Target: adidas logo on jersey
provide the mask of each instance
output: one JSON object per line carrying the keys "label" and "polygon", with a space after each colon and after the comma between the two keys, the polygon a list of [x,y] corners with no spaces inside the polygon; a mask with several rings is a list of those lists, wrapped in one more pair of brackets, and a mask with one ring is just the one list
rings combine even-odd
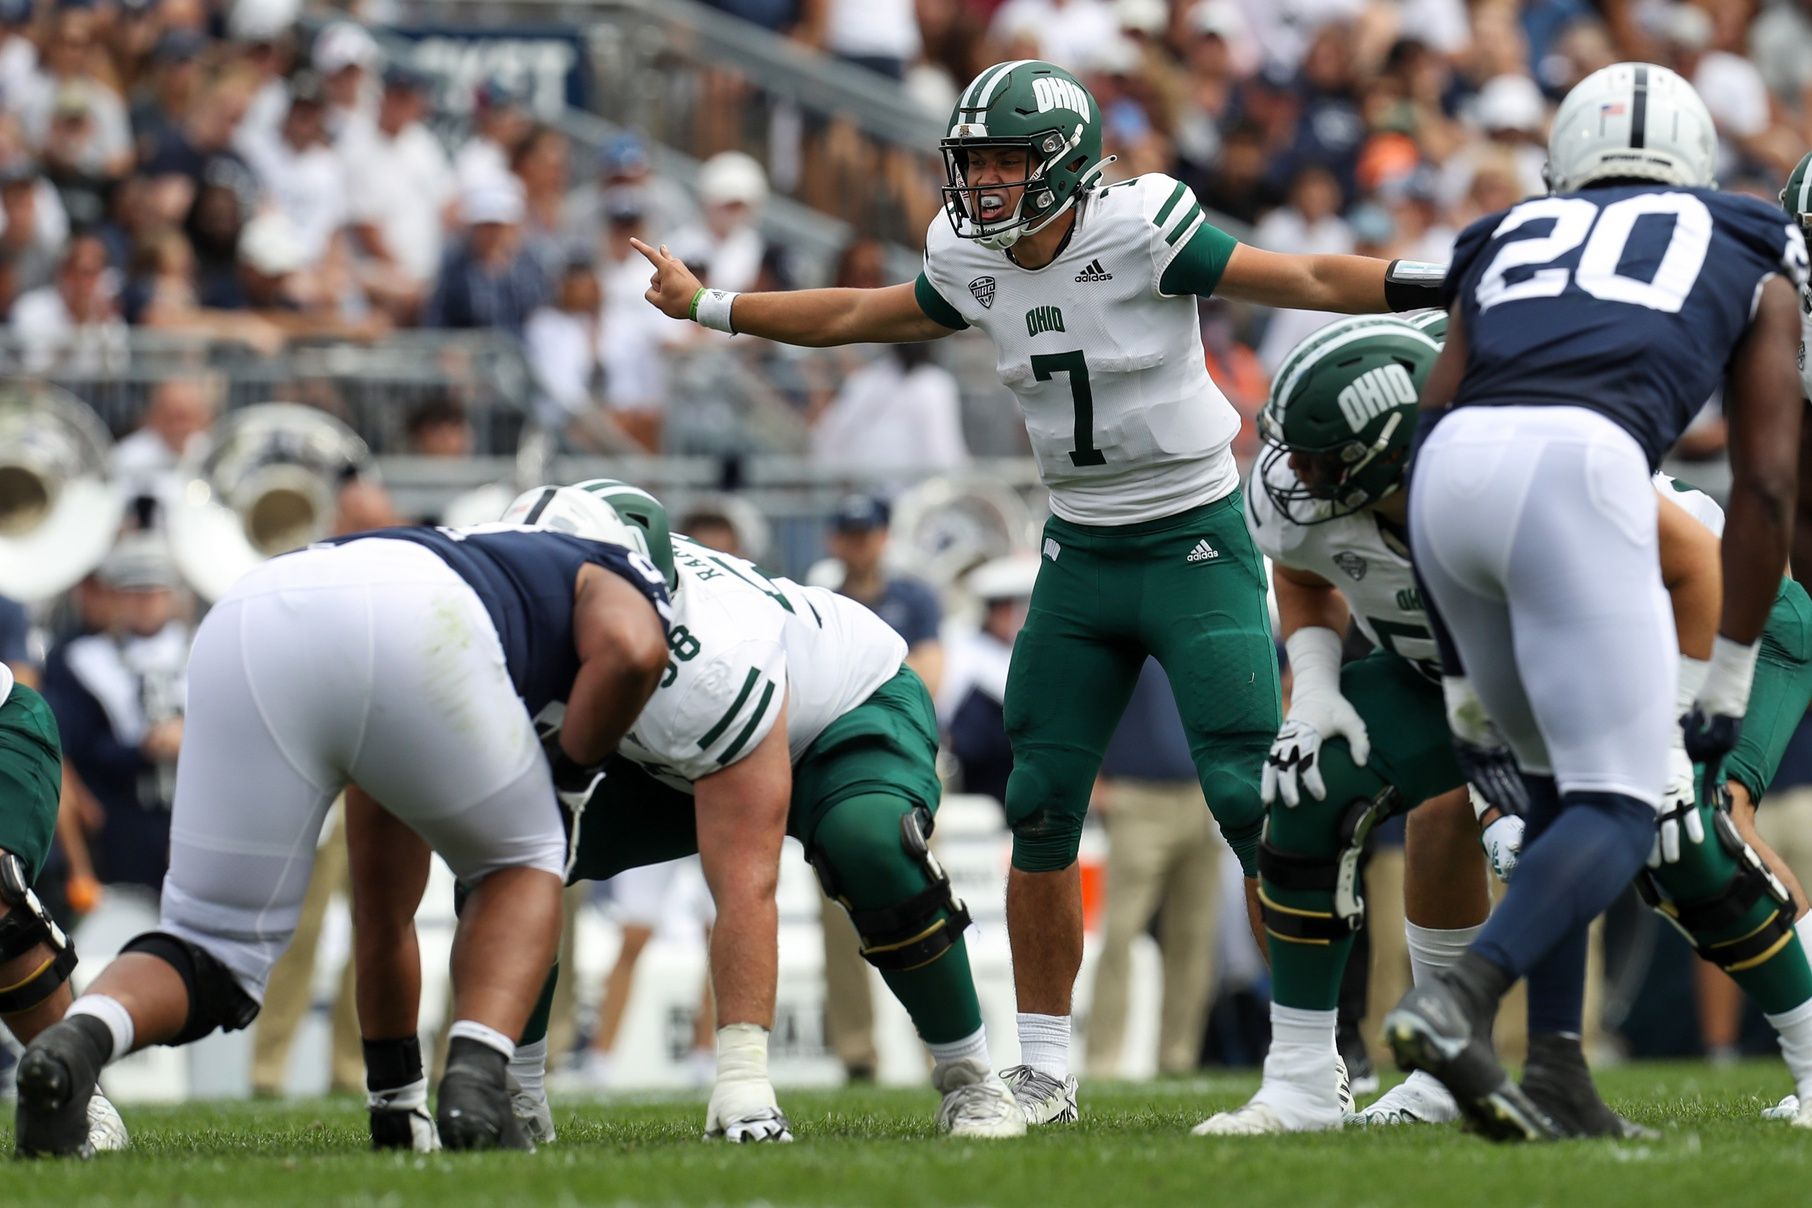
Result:
{"label": "adidas logo on jersey", "polygon": [[1089,263],[1074,279],[1077,283],[1108,281],[1113,279],[1113,275],[1105,270],[1098,257]]}
{"label": "adidas logo on jersey", "polygon": [[1200,539],[1185,560],[1191,563],[1202,562],[1217,559],[1221,554],[1206,539]]}

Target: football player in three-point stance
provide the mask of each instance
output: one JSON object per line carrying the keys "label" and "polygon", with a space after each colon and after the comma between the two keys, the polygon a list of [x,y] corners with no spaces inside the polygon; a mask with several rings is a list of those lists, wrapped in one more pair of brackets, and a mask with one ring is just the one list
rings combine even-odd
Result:
{"label": "football player in three-point stance", "polygon": [[[935,767],[937,732],[930,694],[904,661],[905,643],[880,618],[845,596],[765,576],[753,564],[670,534],[665,510],[649,493],[612,479],[537,489],[520,496],[504,519],[584,535],[614,513],[638,527],[647,553],[667,577],[675,609],[666,674],[626,736],[617,762],[579,814],[570,879],[602,879],[626,868],[699,853],[718,910],[709,952],[718,1023],[718,1073],[708,1110],[706,1135],[738,1141],[787,1141],[792,1135],[766,1071],[777,978],[776,884],[782,839],[797,837],[829,894],[848,910],[867,957],[908,1012],[933,1058],[932,1081],[942,1095],[938,1125],[956,1137],[1012,1137],[1025,1133],[1025,1117],[992,1065],[962,933],[971,919],[926,845],[941,795]],[[413,1031],[419,966],[406,949],[360,944],[360,985],[385,985],[385,1010],[401,1013],[394,1026]],[[545,1015],[526,1028],[512,1072],[521,1088],[543,1085]],[[529,1131],[546,1139],[552,1123],[543,1097],[532,1093],[515,1104]],[[416,901],[393,901],[387,931],[406,931]],[[544,731],[557,735],[560,717],[551,709],[539,719]]]}
{"label": "football player in three-point stance", "polygon": [[946,206],[928,229],[924,269],[915,281],[882,288],[733,294],[707,289],[666,250],[637,245],[656,269],[646,297],[668,315],[800,346],[929,340],[975,326],[994,341],[998,374],[1019,402],[1054,515],[1044,532],[1042,569],[1013,658],[1004,710],[1015,757],[1005,805],[1015,842],[1006,895],[1023,1063],[1004,1072],[1033,1124],[1073,1119],[1077,1109],[1069,1059],[1072,989],[1083,951],[1078,846],[1091,784],[1146,656],[1156,656],[1173,684],[1207,803],[1242,863],[1253,899],[1256,847],[1263,814],[1257,775],[1278,723],[1278,670],[1268,628],[1263,567],[1243,523],[1237,468],[1229,448],[1239,419],[1205,372],[1195,299],[1213,294],[1274,306],[1366,314],[1432,305],[1439,270],[1359,257],[1278,255],[1240,244],[1211,224],[1186,185],[1159,173],[1104,186],[1100,106],[1070,73],[1032,59],[990,66],[962,91],[941,146],[947,168]]}
{"label": "football player in three-point stance", "polygon": [[[1774,206],[1713,190],[1717,137],[1702,99],[1672,70],[1626,62],[1592,73],[1563,100],[1551,131],[1548,176],[1553,192],[1477,222],[1460,236],[1442,295],[1451,312],[1447,341],[1421,392],[1422,439],[1410,473],[1409,532],[1443,664],[1443,696],[1459,762],[1489,805],[1525,814],[1527,842],[1505,897],[1454,966],[1413,988],[1384,1021],[1398,1063],[1434,1074],[1480,1131],[1502,1139],[1547,1138],[1565,1127],[1508,1078],[1492,1053],[1486,1027],[1514,981],[1529,980],[1532,1038],[1577,1049],[1588,926],[1640,869],[1655,843],[1657,813],[1665,812],[1662,840],[1682,823],[1666,803],[1677,687],[1690,701],[1683,744],[1712,780],[1739,738],[1765,626],[1788,560],[1800,415],[1794,362],[1808,259],[1801,231]],[[1734,479],[1722,549],[1722,614],[1707,662],[1683,659],[1660,572],[1655,466],[1725,376]],[[1579,1061],[1568,1100],[1582,1103],[1591,1083]]]}
{"label": "football player in three-point stance", "polygon": [[[1410,956],[1418,981],[1451,964],[1477,935],[1488,913],[1478,833],[1442,712],[1439,659],[1408,553],[1402,483],[1419,388],[1438,351],[1447,316],[1433,311],[1406,321],[1378,318],[1346,320],[1307,339],[1282,366],[1260,424],[1267,448],[1253,472],[1247,507],[1257,543],[1273,560],[1279,609],[1296,679],[1292,705],[1269,761],[1266,784],[1272,807],[1260,855],[1261,889],[1271,941],[1275,1013],[1332,1010],[1352,932],[1364,918],[1353,872],[1367,832],[1386,816],[1409,807],[1406,890]],[[1642,886],[1707,959],[1729,969],[1778,1029],[1797,1085],[1812,1079],[1812,972],[1792,928],[1794,909],[1784,887],[1741,840],[1722,811],[1694,803],[1695,778],[1680,751],[1668,789],[1672,823],[1659,832]],[[1812,602],[1795,582],[1783,579],[1771,612],[1743,737],[1725,765],[1730,791],[1741,800],[1759,799],[1812,695]],[[1716,618],[1721,511],[1711,498],[1659,475],[1661,571],[1688,651],[1707,652]],[[1623,1123],[1593,1100],[1567,1090],[1578,1083],[1575,1052],[1537,1030],[1523,1084],[1532,1099],[1573,1134],[1624,1131]],[[1250,1104],[1224,1116],[1225,1131],[1267,1132],[1332,1126],[1339,1116],[1322,1077],[1293,1082],[1267,1064],[1266,1084]],[[1374,1124],[1450,1121],[1459,1110],[1439,1082],[1419,1071],[1348,1122]],[[1521,819],[1484,816],[1486,846],[1499,873],[1513,871]],[[1342,667],[1339,647],[1349,613],[1379,649]]]}

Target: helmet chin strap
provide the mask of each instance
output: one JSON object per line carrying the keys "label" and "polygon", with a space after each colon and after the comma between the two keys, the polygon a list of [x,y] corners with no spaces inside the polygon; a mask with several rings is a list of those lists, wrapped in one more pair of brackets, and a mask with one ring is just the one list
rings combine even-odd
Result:
{"label": "helmet chin strap", "polygon": [[[1049,214],[1033,222],[993,234],[979,236],[975,242],[992,250],[1006,251],[1024,237],[1039,233],[1073,207],[1078,199],[1096,185],[1107,167],[1117,160],[1118,156],[1107,156],[1089,168],[1079,180],[1075,192]],[[1023,193],[1019,205],[1025,204]]]}

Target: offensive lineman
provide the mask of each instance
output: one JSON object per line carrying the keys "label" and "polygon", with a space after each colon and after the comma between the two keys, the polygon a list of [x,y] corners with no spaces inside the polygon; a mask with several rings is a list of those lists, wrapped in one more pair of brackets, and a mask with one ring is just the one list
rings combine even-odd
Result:
{"label": "offensive lineman", "polygon": [[1044,533],[1042,568],[1011,665],[1004,712],[1015,758],[1005,805],[1015,842],[1006,899],[1023,1063],[1004,1072],[1032,1124],[1074,1120],[1076,1083],[1069,1069],[1071,994],[1083,951],[1078,845],[1094,775],[1147,655],[1156,656],[1173,684],[1207,803],[1243,865],[1256,929],[1255,851],[1263,813],[1257,774],[1278,722],[1277,666],[1268,630],[1264,572],[1241,519],[1238,471],[1229,448],[1239,420],[1205,373],[1195,298],[1214,294],[1277,307],[1360,313],[1433,306],[1439,270],[1360,257],[1278,255],[1240,244],[1209,223],[1186,185],[1158,173],[1104,187],[1099,104],[1071,74],[1047,62],[1023,59],[986,68],[961,94],[941,145],[947,172],[944,213],[928,229],[924,269],[911,285],[736,295],[706,288],[668,251],[635,244],[656,268],[646,298],[670,316],[787,343],[812,346],[936,339],[973,325],[993,339],[1001,381],[1017,396],[1054,514]]}
{"label": "offensive lineman", "polygon": [[[992,1069],[962,932],[971,920],[925,843],[940,799],[933,704],[919,676],[904,665],[905,643],[881,618],[843,595],[765,576],[754,564],[670,534],[665,508],[645,491],[610,479],[567,487],[539,487],[518,498],[504,518],[583,535],[595,530],[600,503],[640,528],[648,555],[665,573],[675,607],[665,674],[582,816],[571,879],[601,879],[627,868],[699,853],[718,910],[709,952],[717,1004],[718,1075],[708,1108],[706,1136],[741,1141],[788,1141],[792,1134],[767,1075],[767,1046],[776,993],[777,918],[774,894],[782,839],[796,836],[829,894],[846,908],[862,941],[862,952],[910,1014],[933,1059],[932,1081],[942,1095],[938,1126],[956,1137],[1013,1137],[1026,1131],[1021,1109]],[[408,935],[420,879],[404,876],[414,887],[383,906],[383,920],[357,905],[360,931],[395,937],[387,943],[360,941],[360,983],[385,987],[371,996],[390,1017],[379,1028],[413,1033],[420,961],[410,959]],[[512,1074],[523,1088],[542,1086],[546,1018],[540,1014],[525,1032]],[[552,1130],[544,1099],[533,1093],[517,1107],[532,1131]]]}
{"label": "offensive lineman", "polygon": [[[666,667],[668,597],[660,572],[632,550],[619,520],[609,543],[501,524],[462,529],[390,529],[342,537],[266,562],[243,577],[210,611],[197,633],[191,661],[191,697],[173,805],[172,850],[158,929],[133,939],[59,1021],[33,1040],[20,1064],[17,1145],[20,1154],[85,1154],[88,1104],[101,1066],[146,1044],[187,1044],[215,1030],[243,1028],[257,1015],[268,973],[292,935],[327,807],[354,780],[438,852],[474,894],[453,943],[455,1019],[438,1105],[439,1136],[450,1149],[532,1148],[510,1113],[505,1067],[556,949],[567,842],[557,794],[582,800]],[[531,716],[563,701],[565,725],[545,758]]]}
{"label": "offensive lineman", "polygon": [[1577,1004],[1582,997],[1587,927],[1642,865],[1653,844],[1666,786],[1678,652],[1658,569],[1656,495],[1648,476],[1727,369],[1735,479],[1722,551],[1724,593],[1719,631],[1684,726],[1686,751],[1709,766],[1708,784],[1739,736],[1763,627],[1789,552],[1799,415],[1793,360],[1807,252],[1799,230],[1771,206],[1713,191],[1716,137],[1703,101],[1676,73],[1650,64],[1622,63],[1594,72],[1563,100],[1550,139],[1548,177],[1554,193],[1481,220],[1461,235],[1443,293],[1451,314],[1448,340],[1421,393],[1425,432],[1411,475],[1409,530],[1442,656],[1445,710],[1466,777],[1492,806],[1526,815],[1526,844],[1505,898],[1455,967],[1412,989],[1385,1020],[1385,1034],[1402,1066],[1434,1074],[1481,1132],[1505,1140],[1556,1136],[1556,1123],[1503,1073],[1484,1034],[1499,999],[1518,978],[1529,978],[1531,995]]}
{"label": "offensive lineman", "polygon": [[[1271,939],[1275,1013],[1300,1028],[1306,1012],[1326,1012],[1318,1059],[1267,1059],[1266,1085],[1249,1105],[1219,1117],[1222,1132],[1256,1132],[1328,1127],[1338,1118],[1331,1096],[1321,1095],[1341,968],[1364,906],[1344,874],[1377,820],[1427,799],[1408,817],[1406,897],[1410,951],[1418,983],[1451,963],[1475,937],[1488,912],[1476,827],[1442,717],[1438,656],[1407,553],[1402,485],[1418,386],[1435,359],[1447,316],[1430,311],[1407,322],[1371,318],[1344,321],[1313,335],[1286,359],[1259,423],[1268,448],[1254,469],[1248,511],[1258,546],[1273,558],[1279,609],[1298,684],[1265,777],[1272,808],[1260,855],[1261,887]],[[1759,859],[1711,808],[1703,806],[1657,836],[1649,877],[1667,894],[1668,912],[1707,959],[1729,969],[1776,1027],[1798,1085],[1812,1084],[1812,970],[1792,929],[1794,908],[1785,886],[1769,878]],[[1759,799],[1812,692],[1811,603],[1799,585],[1783,579],[1768,623],[1748,719],[1725,771],[1738,801]],[[1658,475],[1660,560],[1684,647],[1704,656],[1715,629],[1721,508],[1703,494]],[[1533,1000],[1524,1090],[1571,1134],[1626,1132],[1626,1125],[1588,1094],[1576,1041],[1555,1032],[1548,1004]],[[1458,1116],[1453,1100],[1421,1071],[1349,1121],[1360,1123],[1442,1122]],[[1513,867],[1520,818],[1492,820],[1484,838],[1494,866],[1506,877]],[[1343,668],[1338,653],[1349,610],[1379,650]],[[1690,804],[1695,785],[1681,753],[1667,796]]]}

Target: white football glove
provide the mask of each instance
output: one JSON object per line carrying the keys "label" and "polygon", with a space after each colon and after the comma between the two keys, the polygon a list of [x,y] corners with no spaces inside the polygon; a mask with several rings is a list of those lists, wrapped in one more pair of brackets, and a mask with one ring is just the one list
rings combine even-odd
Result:
{"label": "white football glove", "polygon": [[[1482,825],[1480,840],[1492,871],[1501,881],[1508,882],[1519,861],[1525,833],[1525,821],[1519,816],[1500,812],[1489,824]],[[1477,789],[1468,785],[1469,798],[1476,818],[1482,823],[1485,814],[1495,808],[1481,796]]]}
{"label": "white football glove", "polygon": [[1369,736],[1365,723],[1339,689],[1341,638],[1326,627],[1304,627],[1285,641],[1294,680],[1290,710],[1276,737],[1261,773],[1261,796],[1266,805],[1280,801],[1292,809],[1300,803],[1304,788],[1315,800],[1325,800],[1326,790],[1319,759],[1322,742],[1336,737],[1346,739],[1354,763],[1363,766],[1369,757]]}
{"label": "white football glove", "polygon": [[1683,851],[1682,832],[1686,843],[1694,845],[1702,844],[1706,836],[1702,813],[1698,807],[1693,764],[1682,747],[1670,747],[1668,758],[1668,778],[1663,799],[1656,836],[1647,860],[1647,866],[1653,869],[1679,862]]}
{"label": "white football glove", "polygon": [[718,1070],[707,1112],[706,1139],[723,1139],[739,1143],[793,1141],[789,1123],[779,1107],[767,1069],[768,1030],[753,1024],[730,1024],[717,1030]]}

